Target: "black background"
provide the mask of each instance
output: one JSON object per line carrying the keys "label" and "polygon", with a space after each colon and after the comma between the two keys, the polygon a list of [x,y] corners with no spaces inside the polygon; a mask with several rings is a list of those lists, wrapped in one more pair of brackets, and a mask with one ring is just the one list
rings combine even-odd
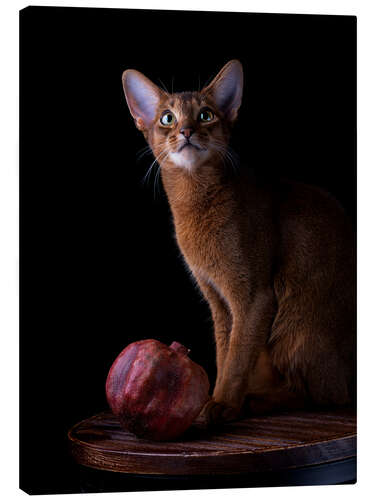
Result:
{"label": "black background", "polygon": [[107,408],[104,386],[108,369],[119,352],[131,341],[153,337],[167,343],[177,340],[191,348],[191,358],[205,367],[213,383],[215,374],[213,337],[208,309],[200,297],[182,263],[173,236],[171,217],[161,185],[154,194],[154,179],[144,186],[142,181],[153,158],[147,156],[136,162],[137,152],[145,146],[143,136],[135,129],[123,96],[121,74],[127,68],[139,69],[154,81],[176,91],[194,90],[214,76],[229,59],[236,58],[243,62],[245,75],[244,99],[232,146],[246,162],[267,176],[285,176],[324,187],[337,197],[355,222],[356,168],[356,21],[355,17],[181,12],[30,7],[20,12],[20,191],[21,423],[21,487],[31,493],[79,492],[75,468],[68,453],[66,431],[78,421]]}

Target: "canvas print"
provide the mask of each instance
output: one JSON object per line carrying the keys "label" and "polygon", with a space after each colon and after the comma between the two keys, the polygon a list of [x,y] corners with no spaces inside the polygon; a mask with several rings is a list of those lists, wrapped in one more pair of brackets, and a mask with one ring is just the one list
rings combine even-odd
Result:
{"label": "canvas print", "polygon": [[348,16],[289,15],[29,7],[20,13],[21,79],[21,488],[31,494],[333,484],[353,484],[356,480],[356,18]]}

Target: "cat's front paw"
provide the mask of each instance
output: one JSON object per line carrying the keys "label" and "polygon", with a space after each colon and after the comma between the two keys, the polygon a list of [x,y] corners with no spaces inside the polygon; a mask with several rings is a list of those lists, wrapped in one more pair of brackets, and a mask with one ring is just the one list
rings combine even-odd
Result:
{"label": "cat's front paw", "polygon": [[206,428],[227,422],[230,422],[238,419],[240,412],[239,410],[228,406],[212,399],[207,402],[203,408],[195,421],[195,424],[200,427]]}

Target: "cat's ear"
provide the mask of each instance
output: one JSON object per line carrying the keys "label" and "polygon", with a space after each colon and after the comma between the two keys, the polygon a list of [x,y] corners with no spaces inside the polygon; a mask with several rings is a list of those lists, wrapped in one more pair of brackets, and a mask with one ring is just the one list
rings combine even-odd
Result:
{"label": "cat's ear", "polygon": [[134,119],[137,128],[143,131],[149,128],[155,117],[161,97],[164,92],[141,73],[135,70],[125,70],[122,76],[123,87],[126,99],[130,112]]}
{"label": "cat's ear", "polygon": [[241,104],[243,87],[243,73],[242,64],[237,60],[231,60],[225,65],[211,83],[202,90],[202,94],[208,94],[214,101],[219,110],[225,115],[228,120],[233,121],[236,119],[238,110]]}

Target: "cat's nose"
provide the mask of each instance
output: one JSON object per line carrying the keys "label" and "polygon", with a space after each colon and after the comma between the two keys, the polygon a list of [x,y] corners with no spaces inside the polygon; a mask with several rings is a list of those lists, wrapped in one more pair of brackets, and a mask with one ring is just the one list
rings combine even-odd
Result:
{"label": "cat's nose", "polygon": [[180,129],[180,133],[184,135],[185,138],[190,138],[194,131],[194,129],[190,127],[185,127]]}

